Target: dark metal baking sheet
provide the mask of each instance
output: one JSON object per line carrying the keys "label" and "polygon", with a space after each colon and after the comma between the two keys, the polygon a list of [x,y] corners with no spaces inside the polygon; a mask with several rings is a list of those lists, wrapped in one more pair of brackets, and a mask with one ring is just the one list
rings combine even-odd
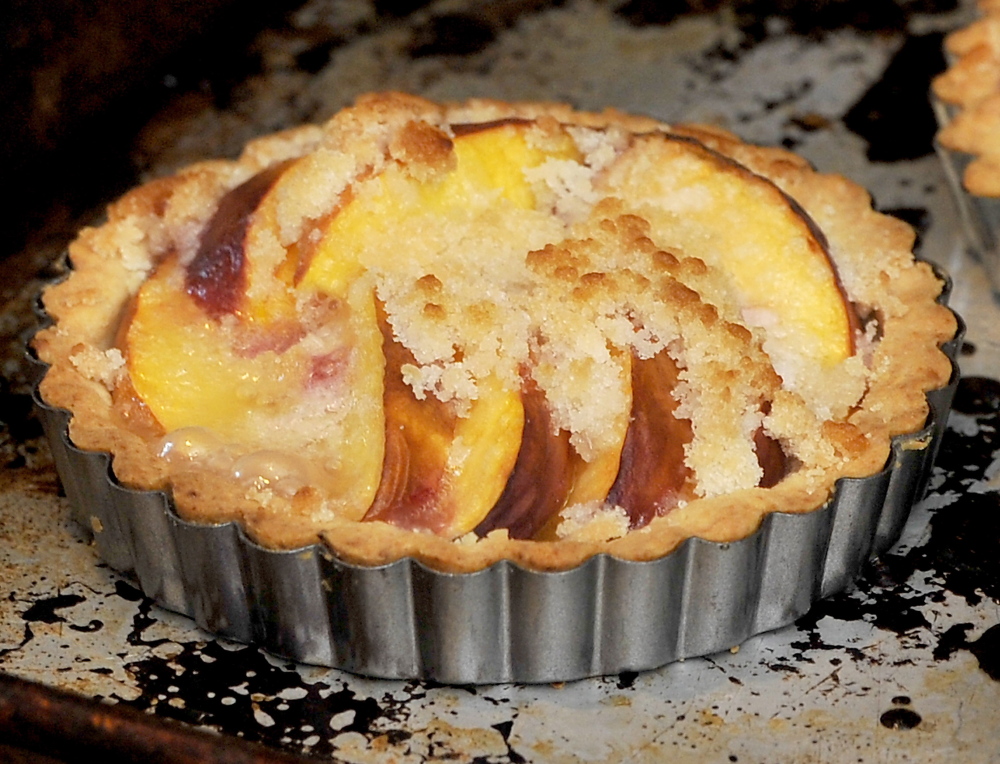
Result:
{"label": "dark metal baking sheet", "polygon": [[[13,387],[21,372],[6,362],[4,457],[0,491],[0,670],[293,753],[343,761],[661,761],[998,762],[995,733],[1000,723],[1000,555],[997,436],[1000,425],[1000,317],[984,267],[969,255],[926,125],[926,85],[941,32],[971,17],[971,3],[844,2],[817,7],[795,3],[786,17],[768,16],[770,5],[746,2],[653,24],[654,4],[618,3],[629,15],[599,3],[498,3],[502,9],[523,7],[461,50],[446,47],[447,29],[486,27],[464,18],[462,3],[434,4],[380,26],[371,22],[369,2],[312,3],[287,29],[260,44],[262,74],[179,120],[158,121],[159,150],[147,138],[143,156],[157,167],[186,163],[212,147],[238,146],[250,134],[333,111],[360,90],[393,86],[450,98],[487,90],[501,97],[564,97],[585,108],[612,104],[669,119],[692,118],[718,122],[753,141],[787,144],[825,170],[842,172],[871,188],[877,205],[904,217],[919,227],[922,255],[942,265],[956,281],[950,304],[969,324],[959,363],[964,373],[927,498],[917,506],[895,547],[866,571],[855,590],[824,600],[792,626],[745,642],[738,650],[672,664],[657,670],[550,686],[508,684],[476,689],[417,682],[362,679],[344,672],[298,665],[207,635],[187,619],[158,608],[100,562],[87,537],[74,528],[34,421],[24,413],[27,390]],[[23,316],[5,313],[5,327]]]}

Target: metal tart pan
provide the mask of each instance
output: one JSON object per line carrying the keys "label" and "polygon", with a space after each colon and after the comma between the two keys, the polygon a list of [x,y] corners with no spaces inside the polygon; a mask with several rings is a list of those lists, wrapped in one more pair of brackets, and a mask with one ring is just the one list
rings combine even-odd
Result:
{"label": "metal tart pan", "polygon": [[[478,572],[458,574],[436,571],[411,558],[372,568],[339,561],[332,550],[321,544],[280,552],[257,545],[234,523],[215,525],[191,523],[176,516],[167,492],[129,489],[114,479],[110,454],[79,449],[68,437],[69,412],[46,404],[35,385],[34,398],[75,520],[92,533],[99,554],[113,568],[136,581],[146,595],[164,608],[190,616],[205,630],[294,660],[381,678],[430,679],[450,684],[540,683],[650,669],[678,660],[728,650],[750,637],[792,623],[817,600],[849,587],[869,558],[885,552],[899,536],[913,503],[923,495],[958,380],[954,359],[964,328],[960,320],[958,333],[943,349],[953,361],[950,384],[927,394],[931,412],[923,430],[894,438],[890,460],[881,472],[861,479],[840,479],[828,504],[810,513],[768,515],[754,535],[728,544],[690,538],[672,553],[651,562],[634,562],[599,554],[571,570],[541,573],[504,560]],[[40,380],[47,366],[32,357]]]}
{"label": "metal tart pan", "polygon": [[[995,291],[1000,291],[1000,198],[987,197],[974,195],[967,191],[962,180],[967,167],[973,159],[972,155],[946,148],[935,140],[935,150],[942,163],[950,190],[955,201],[965,238],[973,252],[987,270]],[[936,120],[940,128],[944,128],[953,118],[955,108],[932,96],[931,101]]]}

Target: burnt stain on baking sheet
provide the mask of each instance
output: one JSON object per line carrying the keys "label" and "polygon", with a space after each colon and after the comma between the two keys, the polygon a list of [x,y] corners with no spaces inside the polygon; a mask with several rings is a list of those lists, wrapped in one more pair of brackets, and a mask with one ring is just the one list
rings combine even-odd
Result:
{"label": "burnt stain on baking sheet", "polygon": [[399,18],[406,16],[424,7],[430,3],[430,0],[373,0],[373,8],[378,16],[389,16]]}
{"label": "burnt stain on baking sheet", "polygon": [[[118,703],[189,724],[212,728],[224,735],[234,736],[285,751],[338,761],[338,737],[348,732],[362,735],[372,749],[407,757],[519,764],[528,760],[514,749],[510,739],[514,718],[491,725],[502,737],[507,750],[504,756],[472,759],[446,737],[425,736],[409,727],[413,705],[426,701],[434,682],[391,683],[371,698],[354,691],[336,670],[308,682],[295,665],[266,655],[260,649],[207,638],[203,641],[174,642],[167,658],[153,653],[124,665],[142,694],[137,698],[113,697]],[[475,692],[475,688],[448,687],[452,690]]]}
{"label": "burnt stain on baking sheet", "polygon": [[931,533],[928,542],[899,558],[888,558],[901,575],[914,570],[934,570],[947,589],[976,606],[984,596],[1000,603],[1000,559],[997,554],[1000,543],[1000,494],[994,490],[970,491],[969,486],[991,478],[1000,424],[1000,381],[981,377],[967,377],[960,381],[952,409],[960,415],[974,418],[978,425],[974,434],[960,428],[948,428],[936,462],[946,477],[936,491],[961,493],[961,497],[943,511],[936,511],[931,520]]}
{"label": "burnt stain on baking sheet", "polygon": [[155,603],[144,595],[139,602],[135,613],[132,619],[131,628],[126,638],[127,643],[134,646],[141,646],[149,648],[156,648],[171,641],[166,637],[148,639],[144,638],[146,630],[156,625],[157,619],[154,611]]}
{"label": "burnt stain on baking sheet", "polygon": [[115,581],[115,594],[119,597],[130,602],[138,602],[144,599],[144,594],[136,587],[120,579]]}
{"label": "burnt stain on baking sheet", "polygon": [[1000,498],[993,492],[985,494],[967,494],[943,511],[936,512],[931,521],[931,535],[928,543],[903,556],[886,556],[886,563],[897,578],[917,570],[932,570],[946,589],[964,598],[971,605],[979,605],[984,595],[1000,603],[1000,565],[997,558],[997,550],[1000,543]]}
{"label": "burnt stain on baking sheet", "polygon": [[23,629],[20,642],[10,647],[0,648],[0,661],[6,656],[22,649],[34,639],[35,635],[31,628],[29,623],[25,622]]}
{"label": "burnt stain on baking sheet", "polygon": [[906,12],[895,0],[815,0],[806,4],[795,0],[745,0],[735,3],[736,16],[744,32],[760,38],[766,34],[767,18],[779,17],[785,20],[790,32],[817,40],[828,33],[843,29],[852,29],[859,32],[872,33],[893,33],[905,28]]}
{"label": "burnt stain on baking sheet", "polygon": [[[833,32],[849,30],[865,35],[879,35],[901,38],[902,45],[887,65],[882,75],[843,116],[844,126],[868,142],[867,155],[871,161],[888,162],[920,158],[932,154],[937,125],[927,97],[931,79],[945,67],[940,33],[903,36],[909,16],[916,14],[939,14],[953,11],[957,6],[956,0],[929,0],[913,3],[900,3],[893,0],[820,0],[804,3],[787,0],[739,0],[730,6],[740,37],[738,41],[721,44],[706,56],[704,62],[694,67],[711,80],[722,80],[749,51],[776,34],[801,36],[811,40],[818,40]],[[629,0],[615,12],[630,24],[639,26],[669,23],[684,15],[715,10],[717,4],[708,1],[663,4],[640,0]],[[793,137],[786,137],[785,148],[794,148],[798,141]],[[817,128],[807,123],[799,128],[809,132]],[[792,100],[802,94],[788,94]]]}
{"label": "burnt stain on baking sheet", "polygon": [[894,708],[885,712],[881,715],[879,720],[881,725],[890,729],[900,729],[902,730],[913,729],[921,723],[922,719],[919,714],[908,708]]}
{"label": "burnt stain on baking sheet", "polygon": [[937,14],[950,13],[958,9],[960,4],[960,0],[910,0],[910,2],[903,1],[906,8],[909,13],[931,14]]}
{"label": "burnt stain on baking sheet", "polygon": [[967,634],[974,626],[970,623],[961,623],[950,626],[946,631],[939,635],[937,642],[932,653],[932,657],[936,660],[945,660],[949,658],[956,652],[961,649],[967,648],[969,643]]}
{"label": "burnt stain on baking sheet", "polygon": [[513,749],[510,742],[510,737],[513,726],[513,720],[509,720],[504,722],[493,725],[491,727],[499,732],[507,749],[508,761],[512,764],[524,764],[527,760]]}
{"label": "burnt stain on baking sheet", "polygon": [[328,757],[336,751],[332,739],[346,731],[369,735],[376,721],[383,720],[389,714],[376,699],[361,697],[345,686],[338,688],[326,682],[306,683],[298,673],[268,660],[260,650],[249,646],[227,647],[214,641],[182,643],[180,652],[167,658],[152,656],[128,664],[127,669],[142,689],[141,697],[133,700],[117,699],[129,706],[187,723],[212,727],[225,734],[286,749]]}
{"label": "burnt stain on baking sheet", "polygon": [[952,405],[954,410],[964,414],[979,416],[1000,415],[1000,382],[994,379],[981,377],[967,377],[962,379],[961,384]]}
{"label": "burnt stain on baking sheet", "polygon": [[[789,0],[737,0],[728,4],[740,30],[753,41],[760,41],[769,35],[768,20],[774,18],[782,19],[786,29],[794,34],[815,38],[819,38],[830,32],[848,28],[869,33],[894,33],[904,28],[907,14],[912,12],[929,13],[941,13],[954,8],[957,0],[946,0],[940,3],[924,2],[918,10],[912,5],[905,7],[894,0],[817,0],[807,3]],[[713,12],[724,4],[718,0],[688,0],[666,3],[655,0],[629,0],[616,9],[616,14],[633,26],[666,25],[684,15]]]}
{"label": "burnt stain on baking sheet", "polygon": [[406,50],[412,58],[440,57],[451,58],[474,55],[486,50],[497,38],[500,33],[532,14],[564,5],[562,0],[508,0],[507,2],[472,4],[464,10],[450,11],[443,9],[425,18],[418,17],[410,21],[410,39]]}
{"label": "burnt stain on baking sheet", "polygon": [[797,674],[801,673],[798,667],[789,663],[774,662],[766,664],[766,667],[772,671],[792,674]]}
{"label": "burnt stain on baking sheet", "polygon": [[939,638],[937,646],[935,646],[933,656],[939,660],[946,660],[959,650],[967,650],[975,656],[981,669],[994,680],[1000,681],[1000,624],[990,627],[976,640],[968,640],[968,633],[973,629],[972,624],[965,623],[952,626]]}
{"label": "burnt stain on baking sheet", "polygon": [[296,68],[309,74],[317,74],[329,64],[332,53],[342,42],[336,39],[325,39],[317,42],[295,55],[295,62]]}
{"label": "burnt stain on baking sheet", "polygon": [[[22,650],[36,637],[32,624],[58,625],[63,628],[80,633],[92,633],[100,631],[105,626],[104,622],[98,619],[92,619],[86,623],[77,623],[61,611],[69,610],[88,601],[86,596],[74,593],[61,593],[27,600],[27,607],[18,615],[23,623],[22,636],[20,642],[8,648],[0,649],[0,660],[7,655]],[[12,601],[17,601],[13,593],[8,597]]]}
{"label": "burnt stain on baking sheet", "polygon": [[995,625],[983,633],[980,638],[968,644],[968,649],[977,659],[983,671],[994,680],[1000,681],[1000,625]]}
{"label": "burnt stain on baking sheet", "polygon": [[48,624],[61,623],[67,620],[57,611],[73,607],[85,601],[83,596],[75,594],[63,594],[35,601],[21,616],[26,622],[39,622]]}
{"label": "burnt stain on baking sheet", "polygon": [[615,14],[625,20],[631,25],[638,27],[653,25],[659,26],[669,24],[684,15],[709,12],[717,10],[722,4],[721,0],[687,0],[680,2],[669,2],[665,3],[658,0],[629,0],[615,10]]}
{"label": "burnt stain on baking sheet", "polygon": [[70,630],[82,633],[91,633],[99,631],[104,627],[104,623],[98,619],[92,619],[86,624],[69,624],[68,627]]}
{"label": "burnt stain on baking sheet", "polygon": [[[390,747],[402,757],[424,754],[427,742],[405,727],[411,713],[409,705],[424,700],[432,683],[412,682],[387,688],[379,697],[366,697],[355,692],[333,672],[317,681],[307,682],[292,663],[284,664],[251,646],[226,645],[216,639],[175,644],[169,658],[152,655],[127,664],[126,669],[141,689],[141,696],[135,699],[115,698],[119,703],[190,724],[210,727],[222,733],[288,751],[329,759],[337,757],[337,737],[346,733],[362,734],[373,748]],[[432,739],[435,760],[461,759],[465,754],[453,749],[448,739]],[[508,753],[498,761],[525,762],[524,758],[513,749],[508,739],[513,725],[512,721],[493,726],[504,739]]]}
{"label": "burnt stain on baking sheet", "polygon": [[[799,651],[822,649],[843,649],[842,645],[825,645],[819,637],[818,622],[827,617],[844,621],[861,620],[869,622],[878,627],[901,635],[919,629],[927,629],[931,624],[918,608],[926,604],[927,596],[917,592],[905,582],[907,577],[898,580],[886,568],[883,562],[877,561],[870,565],[861,579],[856,591],[841,593],[820,601],[795,624],[810,635],[810,639],[793,642],[792,646]],[[858,653],[851,656],[856,658],[862,655]]]}
{"label": "burnt stain on baking sheet", "polygon": [[[876,36],[900,42],[901,47],[881,78],[847,115],[848,127],[870,143],[870,158],[885,161],[923,156],[931,152],[936,125],[926,96],[931,77],[943,68],[939,34],[908,38],[906,32],[910,16],[940,14],[954,10],[957,1],[908,3],[891,0],[818,0],[806,4],[792,0],[738,0],[725,4],[726,23],[734,26],[739,35],[721,42],[687,65],[708,83],[721,82],[738,70],[741,60],[761,44],[773,38],[797,36],[812,42],[821,41],[830,34],[848,31],[867,38]],[[660,4],[643,0],[630,0],[617,8],[616,14],[632,26],[665,25],[681,17],[699,13],[721,13],[721,5],[708,0]],[[790,133],[781,140],[783,146],[793,151],[801,141],[801,134],[831,127],[840,120],[804,114],[802,118],[789,120]],[[815,86],[808,79],[772,103],[762,103],[759,108],[766,112],[799,100]],[[734,123],[752,122],[754,114],[735,114]]]}
{"label": "burnt stain on baking sheet", "polygon": [[879,80],[874,83],[848,111],[843,118],[844,125],[867,142],[867,157],[874,162],[891,162],[916,159],[933,153],[933,140],[938,128],[928,97],[931,79],[945,68],[941,33],[908,37],[890,61]]}
{"label": "burnt stain on baking sheet", "polygon": [[33,402],[30,394],[11,392],[7,390],[6,380],[0,379],[0,429],[6,436],[17,442],[23,442],[43,435],[41,425],[33,413]]}
{"label": "burnt stain on baking sheet", "polygon": [[[287,24],[286,19],[303,4],[303,0],[275,0],[257,7],[253,13],[246,13],[238,3],[219,17],[211,33],[195,37],[188,43],[169,57],[160,67],[162,92],[196,92],[208,96],[217,108],[224,109],[232,105],[241,86],[252,77],[263,75],[266,69],[259,46],[252,43],[262,29],[279,28]],[[148,91],[155,93],[157,88],[147,87]]]}
{"label": "burnt stain on baking sheet", "polygon": [[[843,620],[865,620],[879,628],[915,639],[934,639],[932,658],[946,660],[959,650],[969,650],[990,678],[1000,679],[1000,624],[987,629],[977,640],[968,639],[972,624],[960,623],[936,632],[923,609],[943,600],[945,591],[960,597],[973,607],[987,598],[1000,604],[1000,494],[989,486],[970,491],[970,487],[990,480],[1000,427],[1000,381],[971,376],[960,381],[952,408],[958,415],[972,418],[977,426],[951,426],[945,432],[937,460],[935,494],[956,497],[952,502],[932,512],[926,541],[919,546],[886,555],[868,565],[856,589],[821,601],[795,623],[807,637],[791,644],[803,660],[808,650],[842,650],[843,646],[823,643],[817,623],[825,617]],[[910,584],[921,573],[933,587],[919,591]],[[859,660],[867,660],[861,653],[853,657]]]}
{"label": "burnt stain on baking sheet", "polygon": [[638,672],[632,671],[625,671],[618,674],[617,685],[617,689],[630,689],[633,687],[635,682],[638,677]]}
{"label": "burnt stain on baking sheet", "polygon": [[497,32],[493,25],[487,19],[477,15],[462,13],[450,13],[431,17],[427,22],[415,27],[409,49],[409,54],[414,58],[437,56],[464,56],[480,52],[495,40]]}

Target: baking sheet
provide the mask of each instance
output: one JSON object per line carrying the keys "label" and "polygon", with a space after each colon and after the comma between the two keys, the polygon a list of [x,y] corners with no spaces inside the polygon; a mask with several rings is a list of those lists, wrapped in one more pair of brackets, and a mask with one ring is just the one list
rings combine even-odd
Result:
{"label": "baking sheet", "polygon": [[[153,166],[166,167],[281,125],[333,111],[361,90],[396,86],[441,98],[486,92],[499,97],[567,98],[586,109],[611,104],[664,118],[713,120],[751,140],[790,145],[824,170],[843,172],[871,188],[879,208],[895,211],[921,228],[921,254],[947,268],[956,283],[951,304],[969,324],[960,389],[928,497],[914,512],[897,547],[871,567],[855,591],[823,601],[793,627],[752,639],[740,649],[651,671],[551,686],[499,685],[475,689],[414,682],[368,680],[337,671],[294,665],[250,648],[211,638],[182,617],[160,610],[100,562],[85,535],[73,527],[35,423],[27,413],[17,369],[5,364],[3,468],[0,481],[0,671],[296,753],[348,761],[660,761],[668,755],[676,761],[1000,761],[994,736],[1000,720],[1000,554],[1000,508],[994,452],[1000,405],[1000,313],[982,268],[967,251],[944,175],[921,125],[920,92],[893,72],[902,69],[919,81],[939,31],[969,17],[970,4],[921,14],[892,3],[838,3],[853,27],[800,16],[748,19],[727,8],[651,24],[598,3],[494,4],[508,13],[478,50],[457,54],[442,30],[461,28],[462,3],[434,4],[329,48],[330,64],[306,72],[297,56],[323,45],[292,47],[293,33],[265,51],[263,73],[244,82],[230,103],[194,111],[157,152],[139,144]],[[313,4],[293,23],[293,30],[364,29],[368,3]],[[864,24],[849,15],[863,6],[872,11]]]}

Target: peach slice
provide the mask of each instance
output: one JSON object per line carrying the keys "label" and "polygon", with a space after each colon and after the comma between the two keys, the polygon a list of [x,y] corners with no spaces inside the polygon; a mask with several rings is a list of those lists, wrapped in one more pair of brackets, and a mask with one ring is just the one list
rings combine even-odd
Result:
{"label": "peach slice", "polygon": [[542,392],[529,382],[523,396],[525,412],[524,431],[512,473],[495,505],[475,528],[477,535],[483,536],[496,529],[507,529],[511,538],[532,539],[565,504],[573,485],[574,453],[566,430],[554,434],[550,415]]}
{"label": "peach slice", "polygon": [[572,444],[570,433],[555,426],[546,398],[533,379],[525,382],[522,395],[525,409],[524,435],[514,470],[498,503],[475,531],[481,535],[498,528],[506,528],[512,537],[551,540],[556,539],[561,510],[573,505],[604,502],[620,471],[623,448],[629,427],[631,402],[631,354],[614,351],[614,356],[625,372],[621,393],[626,399],[624,414],[607,424],[608,433],[600,445],[591,444],[589,459],[584,459]]}
{"label": "peach slice", "polygon": [[606,444],[587,460],[575,453],[574,457],[573,484],[566,502],[567,506],[605,500],[613,485],[621,468],[621,460],[624,446],[631,420],[631,415],[624,413],[629,411],[633,405],[632,369],[633,359],[632,352],[612,350],[612,356],[621,366],[623,373],[620,394],[623,398],[622,413],[613,420],[605,430],[608,435]]}
{"label": "peach slice", "polygon": [[291,359],[270,352],[252,358],[234,353],[232,334],[221,329],[218,321],[204,310],[200,300],[178,286],[183,274],[175,258],[170,258],[147,280],[136,297],[133,315],[124,339],[124,347],[132,384],[137,394],[166,431],[192,426],[207,427],[224,438],[236,441],[249,435],[251,411],[280,399],[286,386],[301,388],[305,375]]}
{"label": "peach slice", "polygon": [[[787,474],[789,467],[789,460],[781,446],[780,442],[769,436],[761,426],[754,435],[754,445],[757,459],[762,471],[762,476],[757,486],[764,488],[774,487]],[[766,415],[770,409],[769,401],[763,408]]]}
{"label": "peach slice", "polygon": [[[266,168],[223,196],[216,211],[201,234],[199,247],[185,271],[185,289],[203,311],[213,318],[228,314],[238,315],[245,321],[283,316],[289,320],[291,316],[291,300],[282,290],[271,290],[268,298],[252,304],[247,294],[252,282],[259,280],[264,258],[255,252],[255,243],[275,229],[276,186],[289,168],[294,165],[294,160],[287,160]],[[277,271],[286,256],[271,265],[271,272]]]}
{"label": "peach slice", "polygon": [[[607,424],[601,444],[590,443],[590,452],[586,460],[574,447],[570,456],[570,485],[562,507],[545,522],[544,526],[531,537],[540,540],[555,540],[559,537],[558,528],[563,519],[562,510],[576,505],[604,503],[614,484],[621,469],[622,455],[631,420],[632,398],[631,366],[632,353],[615,350],[611,354],[622,367],[623,373],[619,394],[623,396],[622,413]],[[547,479],[543,471],[537,479],[542,482]],[[535,471],[544,470],[544,466],[535,464]]]}
{"label": "peach slice", "polygon": [[545,146],[535,145],[529,138],[532,122],[513,120],[474,126],[463,126],[452,142],[453,168],[424,180],[413,176],[407,170],[392,166],[360,188],[351,190],[351,198],[331,219],[301,281],[302,285],[335,293],[369,266],[393,270],[392,259],[399,256],[400,232],[416,225],[424,238],[433,238],[442,226],[441,220],[456,220],[466,224],[483,215],[494,213],[498,206],[524,210],[535,209],[536,199],[524,171],[551,159],[579,159],[579,153],[571,137],[561,130],[546,136]]}
{"label": "peach slice", "polygon": [[[632,529],[645,526],[655,517],[665,515],[680,504],[695,499],[695,477],[685,463],[685,446],[692,441],[693,433],[691,422],[677,416],[678,402],[672,393],[678,381],[679,371],[677,364],[664,350],[649,359],[632,358],[631,374],[633,395],[631,420],[621,454],[621,468],[607,496],[608,504],[621,506],[626,511]],[[785,476],[788,465],[787,458],[779,442],[769,437],[761,427],[754,435],[754,447],[763,473],[757,485],[770,488]]]}
{"label": "peach slice", "polygon": [[473,529],[496,503],[514,467],[525,426],[525,412],[518,392],[505,390],[494,377],[479,382],[479,396],[466,417],[457,416],[453,405],[431,398],[419,400],[402,378],[401,366],[414,361],[408,350],[393,340],[388,324],[382,323],[385,340],[386,370],[385,381],[386,455],[378,494],[364,519],[385,521],[405,528],[426,530],[451,538],[463,535]]}
{"label": "peach slice", "polygon": [[651,223],[652,235],[658,246],[699,258],[725,272],[747,322],[767,329],[767,345],[783,376],[792,375],[800,357],[823,368],[831,368],[854,354],[854,337],[858,321],[838,279],[822,235],[798,205],[772,183],[690,138],[654,133],[637,139],[608,173],[606,187],[636,206]]}
{"label": "peach slice", "polygon": [[649,359],[634,358],[631,366],[633,396],[632,419],[622,450],[620,470],[607,497],[608,504],[621,506],[629,516],[631,529],[642,527],[656,517],[667,513],[681,502],[693,498],[693,475],[684,462],[684,447],[692,438],[691,422],[676,416],[678,401],[671,395],[678,378],[678,367],[664,350]]}
{"label": "peach slice", "polygon": [[526,407],[519,391],[505,390],[494,376],[479,382],[479,396],[473,404],[469,415],[458,420],[449,460],[450,488],[458,508],[448,534],[453,537],[472,531],[498,502],[516,464],[526,426]]}

